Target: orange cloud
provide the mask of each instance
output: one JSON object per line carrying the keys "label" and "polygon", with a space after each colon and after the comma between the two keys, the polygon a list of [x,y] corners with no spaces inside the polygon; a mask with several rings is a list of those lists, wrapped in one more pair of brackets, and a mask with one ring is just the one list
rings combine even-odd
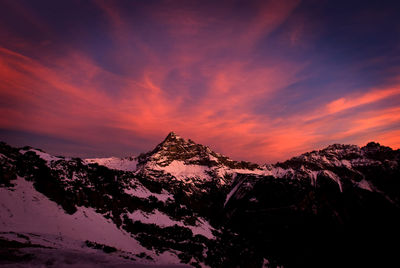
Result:
{"label": "orange cloud", "polygon": [[[399,97],[400,91],[398,84],[361,93],[342,96],[333,101],[326,101],[321,96],[321,101],[302,106],[300,111],[278,115],[268,106],[278,101],[278,93],[299,81],[299,75],[306,64],[277,59],[272,55],[265,55],[266,59],[262,64],[255,64],[250,52],[260,39],[266,38],[287,20],[300,1],[263,1],[255,15],[240,21],[225,21],[221,18],[203,18],[195,9],[155,8],[149,16],[166,30],[160,33],[167,35],[166,46],[157,47],[148,40],[136,34],[136,25],[130,23],[126,13],[107,1],[95,1],[109,23],[105,30],[115,46],[107,54],[119,68],[114,73],[82,51],[69,47],[62,56],[47,58],[47,51],[42,52],[45,56],[31,57],[0,46],[0,113],[0,128],[28,131],[81,141],[98,146],[106,142],[130,145],[138,143],[131,135],[151,140],[155,144],[172,130],[234,158],[263,162],[282,160],[299,153],[319,148],[334,142],[363,143],[369,140],[386,141],[391,145],[398,146],[399,105],[369,108],[371,104]],[[255,103],[260,105],[260,99],[266,103],[261,112],[255,111]],[[289,37],[295,44],[302,28]],[[139,62],[128,60],[132,54],[141,58]],[[101,132],[107,127],[108,133]],[[172,15],[166,12],[175,11]]]}
{"label": "orange cloud", "polygon": [[[2,106],[1,111],[4,116],[2,127],[6,126],[15,129],[21,129],[33,131],[39,133],[52,133],[58,135],[69,135],[76,136],[75,130],[67,128],[81,125],[87,120],[98,119],[95,111],[104,110],[100,106],[112,105],[105,95],[93,88],[74,85],[68,76],[68,71],[61,72],[58,70],[51,69],[29,58],[1,47],[0,52],[0,61],[1,67],[0,78],[3,82],[0,86],[0,95],[3,100],[7,100],[8,104],[12,109]],[[75,62],[75,67],[84,66],[83,62],[74,58],[70,60]]]}
{"label": "orange cloud", "polygon": [[[55,67],[49,68],[32,59],[4,48],[0,48],[0,79],[5,82],[0,86],[0,98],[8,101],[9,106],[0,106],[0,112],[4,115],[0,121],[1,128],[17,129],[94,142],[100,142],[110,138],[92,131],[100,126],[113,128],[116,133],[122,130],[158,141],[169,131],[173,130],[235,158],[263,162],[273,160],[284,160],[289,156],[308,151],[335,141],[350,141],[355,134],[364,137],[370,130],[383,129],[400,122],[400,107],[361,112],[344,117],[337,117],[338,108],[332,113],[313,121],[307,121],[309,117],[318,117],[325,104],[311,114],[306,110],[301,114],[287,115],[284,120],[271,118],[268,114],[257,114],[252,111],[252,103],[260,97],[271,95],[295,81],[296,74],[302,67],[280,65],[270,68],[247,71],[246,64],[234,64],[207,70],[205,74],[210,82],[203,98],[188,105],[187,101],[190,97],[187,92],[181,95],[168,94],[160,84],[169,69],[161,69],[161,73],[147,72],[139,81],[107,72],[85,57],[76,53],[54,61]],[[379,95],[375,90],[353,99],[352,106],[344,102],[340,111],[361,105],[366,105],[387,96],[394,96],[397,91],[390,88],[382,90]],[[106,85],[97,82],[98,77],[104,78],[112,84],[121,84],[117,99],[107,94]],[[395,146],[399,143],[395,136],[396,130],[384,135],[379,130],[375,136],[389,142]],[[123,142],[128,144],[136,142],[126,138]],[[351,94],[343,99],[352,100]],[[364,139],[353,140],[353,141],[364,142]]]}
{"label": "orange cloud", "polygon": [[371,103],[396,95],[400,94],[400,88],[388,88],[390,89],[378,90],[374,90],[361,95],[350,96],[346,98],[340,98],[334,101],[327,104],[327,110],[330,114],[339,112],[356,107],[367,104]]}
{"label": "orange cloud", "polygon": [[376,138],[376,141],[382,144],[390,147],[394,149],[400,149],[400,130],[392,130],[394,131],[389,131],[378,134]]}

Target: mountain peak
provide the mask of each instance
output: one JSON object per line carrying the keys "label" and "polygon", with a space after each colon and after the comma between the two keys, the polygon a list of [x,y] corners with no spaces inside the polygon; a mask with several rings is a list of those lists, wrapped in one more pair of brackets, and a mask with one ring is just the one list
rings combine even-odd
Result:
{"label": "mountain peak", "polygon": [[200,144],[197,144],[191,140],[187,140],[178,135],[174,132],[170,132],[164,140],[159,144],[151,151],[147,153],[139,155],[138,160],[139,164],[144,163],[149,161],[156,162],[158,165],[165,166],[169,164],[175,160],[188,162],[187,161],[195,160],[205,158],[209,159],[211,155],[218,155],[213,152],[207,147]]}
{"label": "mountain peak", "polygon": [[175,133],[176,132],[171,131],[167,136],[165,139],[165,141],[168,140],[173,140],[182,139],[180,136]]}
{"label": "mountain peak", "polygon": [[190,139],[187,140],[178,135],[174,132],[170,132],[164,140],[151,151],[147,153],[139,155],[137,159],[140,167],[148,163],[153,164],[163,167],[170,165],[174,161],[180,161],[187,165],[197,165],[210,167],[224,165],[233,168],[249,167],[249,168],[253,169],[259,166],[255,164],[244,162],[236,162],[221,154],[212,151],[209,147],[196,143]]}
{"label": "mountain peak", "polygon": [[161,143],[156,146],[155,150],[159,151],[160,150],[174,151],[175,150],[179,147],[184,147],[189,145],[190,144],[196,144],[191,140],[189,139],[187,140],[182,137],[178,135],[174,132],[170,132],[167,136]]}

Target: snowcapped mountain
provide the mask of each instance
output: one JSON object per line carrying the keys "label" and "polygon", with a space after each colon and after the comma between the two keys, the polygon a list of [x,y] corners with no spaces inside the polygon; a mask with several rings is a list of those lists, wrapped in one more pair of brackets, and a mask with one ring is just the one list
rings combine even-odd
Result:
{"label": "snowcapped mountain", "polygon": [[[391,187],[400,187],[400,181],[394,178],[389,181],[382,179],[382,174],[396,172],[399,168],[399,152],[372,142],[363,147],[359,147],[355,145],[349,145],[335,144],[319,151],[314,151],[300,155],[284,162],[271,165],[265,165],[261,167],[255,173],[248,173],[255,176],[271,176],[275,178],[294,180],[302,180],[308,182],[314,187],[318,187],[324,183],[328,183],[341,192],[358,188],[372,192],[376,192],[381,194],[391,202],[400,203],[399,196],[391,190]],[[228,197],[234,195],[240,184],[244,184],[242,176],[238,181],[234,182],[234,186]],[[375,171],[372,173],[371,169],[379,168],[381,173],[378,177]],[[247,187],[247,189],[252,189],[252,187]]]}
{"label": "snowcapped mountain", "polygon": [[[400,212],[400,152],[372,142],[363,147],[335,144],[324,149],[303,154],[281,163],[261,165],[235,161],[212,150],[208,147],[183,138],[172,132],[151,151],[137,157],[80,159],[54,156],[30,147],[14,148],[0,142],[0,242],[6,250],[0,252],[0,264],[19,265],[37,265],[49,262],[59,266],[66,265],[67,256],[75,256],[78,261],[70,265],[96,265],[99,261],[108,267],[130,265],[187,265],[197,267],[322,267],[383,265],[393,262],[395,254],[389,243],[399,240]],[[356,258],[360,254],[369,254],[369,262]],[[18,263],[21,256],[28,256]]]}
{"label": "snowcapped mountain", "polygon": [[322,150],[306,153],[281,163],[260,166],[254,163],[234,161],[223,155],[213,151],[208,147],[183,138],[171,131],[162,143],[156,146],[154,150],[136,157],[118,158],[114,157],[108,158],[84,159],[88,163],[97,163],[112,169],[131,171],[160,180],[176,180],[201,186],[205,183],[218,178],[217,185],[232,184],[234,178],[239,174],[244,174],[258,176],[272,176],[276,178],[301,179],[308,181],[316,187],[318,178],[328,178],[335,182],[339,190],[343,191],[342,179],[351,187],[359,187],[371,191],[381,192],[371,180],[367,180],[360,169],[373,165],[391,165],[394,169],[397,164],[396,160],[382,159],[386,161],[379,161],[370,153],[379,149],[390,150],[375,143],[370,143],[366,146],[361,148],[355,145],[334,144]]}
{"label": "snowcapped mountain", "polygon": [[261,176],[257,174],[241,175],[236,177],[227,196],[224,209],[232,229],[246,238],[244,243],[253,245],[255,255],[262,254],[267,260],[282,260],[279,264],[288,267],[361,267],[396,266],[399,262],[392,246],[400,237],[400,150],[393,150],[375,143],[370,143],[363,147],[352,145],[332,145],[322,150],[303,154],[281,163],[262,166],[267,171]]}
{"label": "snowcapped mountain", "polygon": [[212,151],[209,147],[196,143],[191,140],[187,140],[171,132],[161,144],[157,145],[155,149],[147,153],[138,156],[138,172],[150,176],[164,178],[167,173],[175,179],[183,182],[192,183],[203,183],[218,178],[217,183],[223,185],[229,183],[233,173],[242,171],[245,172],[253,171],[259,168],[257,164],[242,161],[242,162],[234,161],[223,155]]}
{"label": "snowcapped mountain", "polygon": [[[76,254],[84,258],[88,254],[95,254],[90,258],[111,259],[109,264],[124,263],[128,260],[136,265],[169,265],[180,264],[182,260],[195,266],[204,266],[204,256],[209,244],[215,240],[214,229],[205,218],[185,206],[184,202],[176,202],[174,194],[169,192],[160,185],[148,179],[137,176],[132,172],[112,169],[75,158],[54,157],[40,150],[27,147],[20,149],[11,147],[3,143],[0,147],[1,181],[0,212],[1,216],[0,233],[0,240],[7,244],[17,242],[22,249],[12,253],[15,258],[34,247],[42,251],[50,248],[54,251],[60,251],[60,256]],[[39,253],[39,258],[33,257],[22,265],[34,264],[47,255]],[[111,255],[102,256],[105,251]],[[55,263],[63,261],[56,258]],[[49,254],[53,257],[58,254]]]}

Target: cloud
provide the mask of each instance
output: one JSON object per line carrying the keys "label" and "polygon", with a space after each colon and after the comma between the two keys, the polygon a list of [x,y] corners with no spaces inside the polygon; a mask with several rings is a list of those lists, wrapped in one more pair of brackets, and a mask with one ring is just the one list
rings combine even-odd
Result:
{"label": "cloud", "polygon": [[327,104],[327,110],[329,114],[340,112],[349,109],[363,105],[372,103],[392,96],[400,94],[400,87],[398,88],[390,88],[382,90],[375,90],[368,92],[364,94],[353,95],[346,98],[340,98]]}
{"label": "cloud", "polygon": [[[262,163],[282,160],[299,153],[320,148],[334,142],[356,143],[361,144],[370,140],[382,140],[392,146],[398,146],[399,104],[392,102],[400,96],[399,83],[377,87],[365,87],[363,93],[350,87],[348,93],[308,90],[309,84],[295,89],[291,87],[303,79],[317,74],[304,74],[305,66],[314,67],[312,60],[305,63],[277,56],[264,45],[278,28],[282,27],[299,5],[299,1],[254,1],[247,10],[227,8],[225,4],[203,4],[141,5],[126,9],[113,2],[93,1],[100,12],[101,31],[112,41],[106,44],[96,39],[85,49],[66,43],[62,54],[39,47],[33,55],[17,46],[0,47],[0,100],[0,128],[76,141],[91,148],[137,148],[132,154],[149,150],[171,130],[239,160],[244,159]],[[288,40],[297,45],[305,26],[294,27],[292,22]],[[257,49],[263,48],[261,58]],[[125,155],[130,152],[118,151]]]}
{"label": "cloud", "polygon": [[392,131],[388,131],[377,134],[376,140],[380,142],[382,145],[391,146],[392,148],[396,148],[399,149],[400,147],[400,138],[399,140],[400,134],[400,130],[390,130]]}

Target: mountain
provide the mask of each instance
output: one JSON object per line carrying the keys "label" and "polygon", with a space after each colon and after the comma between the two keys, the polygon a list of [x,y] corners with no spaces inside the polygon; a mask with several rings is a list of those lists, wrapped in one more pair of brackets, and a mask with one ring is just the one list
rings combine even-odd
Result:
{"label": "mountain", "polygon": [[355,145],[348,145],[336,144],[329,146],[323,150],[306,153],[281,163],[270,165],[264,165],[261,169],[265,172],[254,174],[257,175],[272,176],[276,178],[285,179],[304,180],[313,186],[318,188],[323,184],[330,184],[333,190],[335,189],[341,192],[358,188],[373,192],[379,193],[392,203],[400,203],[398,193],[393,189],[398,189],[400,181],[395,176],[398,170],[399,156],[399,151],[394,151],[388,147],[381,146],[376,143],[372,142],[361,148]]}
{"label": "mountain", "polygon": [[[28,261],[35,263],[45,256],[59,255],[63,257],[72,254],[81,256],[101,254],[105,251],[113,256],[112,260],[119,257],[123,262],[127,259],[136,264],[178,264],[182,261],[198,266],[204,260],[203,252],[215,239],[213,233],[214,229],[205,218],[186,207],[184,203],[175,201],[175,196],[160,185],[150,179],[136,175],[132,172],[112,169],[75,158],[54,157],[40,150],[28,147],[22,148],[13,148],[3,143],[0,145],[1,183],[0,207],[1,223],[0,227],[1,243],[6,245],[6,249],[0,256],[6,261],[14,261],[21,256],[29,255]],[[46,253],[50,250],[57,250],[61,253]],[[61,260],[55,259],[54,262],[58,264]],[[16,244],[16,248],[7,248]],[[45,261],[53,262],[53,258]]]}
{"label": "mountain", "polygon": [[253,259],[260,255],[269,260],[279,260],[277,264],[287,267],[396,267],[399,262],[396,256],[396,244],[400,237],[399,225],[400,221],[400,170],[399,166],[400,152],[375,143],[370,143],[363,147],[336,144],[319,151],[315,151],[298,156],[284,162],[265,166],[271,175],[267,176],[252,175],[238,176],[233,183],[224,208],[231,229],[245,237],[245,245],[252,244]]}
{"label": "mountain", "polygon": [[0,254],[0,264],[15,266],[50,264],[57,266],[98,266],[117,267],[133,265],[137,267],[184,265],[199,267],[340,267],[395,266],[399,263],[395,246],[390,243],[398,243],[400,220],[400,152],[373,142],[363,146],[334,144],[322,150],[306,153],[281,163],[261,165],[231,159],[191,140],[187,140],[172,132],[151,151],[135,157],[82,159],[54,156],[30,147],[15,148],[0,142]]}
{"label": "mountain", "polygon": [[138,166],[138,172],[144,174],[163,179],[167,173],[172,175],[174,180],[178,180],[188,183],[202,183],[217,179],[216,184],[224,185],[230,182],[230,176],[234,173],[241,170],[246,171],[260,169],[257,164],[242,161],[240,162],[234,161],[223,155],[212,151],[209,147],[196,143],[191,140],[186,140],[172,132],[170,132],[164,141],[155,147],[155,149],[147,153],[137,156]]}

